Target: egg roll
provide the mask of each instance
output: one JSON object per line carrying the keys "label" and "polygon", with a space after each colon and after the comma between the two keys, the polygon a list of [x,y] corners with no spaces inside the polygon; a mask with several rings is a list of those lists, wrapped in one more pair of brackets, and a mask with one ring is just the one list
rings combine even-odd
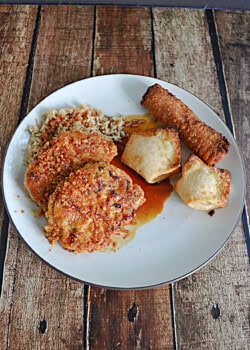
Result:
{"label": "egg roll", "polygon": [[164,124],[164,125],[177,127],[180,137],[190,150],[203,160],[207,165],[214,165],[220,161],[228,152],[230,145],[227,139],[220,133],[200,120],[198,116],[186,105],[179,99],[159,84],[154,85],[149,87],[142,98],[141,103],[150,113],[155,118]]}

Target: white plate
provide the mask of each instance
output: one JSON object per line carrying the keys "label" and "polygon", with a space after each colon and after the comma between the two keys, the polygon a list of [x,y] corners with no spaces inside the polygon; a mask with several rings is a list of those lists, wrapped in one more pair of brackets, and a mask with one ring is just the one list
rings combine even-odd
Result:
{"label": "white plate", "polygon": [[[192,273],[209,261],[223,246],[234,229],[242,210],[245,192],[245,176],[243,163],[235,141],[230,132],[218,116],[203,102],[188,92],[174,85],[149,77],[130,75],[108,75],[86,79],[67,86],[53,93],[36,106],[19,125],[8,147],[3,170],[3,192],[7,209],[13,223],[23,239],[34,252],[51,266],[68,275],[89,284],[112,288],[126,289],[147,288],[175,281]],[[63,250],[59,244],[51,248],[43,234],[44,218],[36,219],[31,208],[36,208],[35,204],[29,198],[23,188],[23,180],[25,169],[23,162],[25,150],[29,139],[29,134],[25,129],[40,119],[43,113],[50,109],[77,106],[84,103],[103,110],[107,115],[128,114],[142,114],[146,112],[140,103],[142,97],[148,87],[157,82],[168,89],[185,103],[205,122],[225,135],[231,144],[230,152],[217,166],[231,171],[231,188],[229,202],[226,208],[217,210],[212,217],[206,212],[191,209],[184,204],[174,192],[166,202],[163,212],[154,220],[138,229],[135,237],[131,242],[115,253],[103,253],[99,252],[76,255]]]}

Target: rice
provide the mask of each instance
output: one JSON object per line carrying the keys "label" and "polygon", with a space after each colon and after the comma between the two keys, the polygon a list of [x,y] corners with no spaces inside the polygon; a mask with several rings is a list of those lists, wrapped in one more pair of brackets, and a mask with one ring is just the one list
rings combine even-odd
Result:
{"label": "rice", "polygon": [[42,146],[56,136],[63,132],[70,130],[77,130],[89,133],[100,133],[107,136],[111,141],[120,141],[125,135],[124,128],[125,118],[121,116],[112,117],[104,115],[101,110],[95,109],[88,105],[81,105],[75,108],[57,109],[47,111],[43,116],[43,120],[28,128],[30,134],[30,138],[28,146],[28,154],[25,161],[28,164],[37,158],[38,149]]}

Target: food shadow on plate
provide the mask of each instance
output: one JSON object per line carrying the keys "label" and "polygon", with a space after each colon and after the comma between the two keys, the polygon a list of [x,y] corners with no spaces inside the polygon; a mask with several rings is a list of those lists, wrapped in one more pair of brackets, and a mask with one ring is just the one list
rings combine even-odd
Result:
{"label": "food shadow on plate", "polygon": [[141,111],[141,113],[145,113],[146,109],[145,108],[141,106],[141,101],[142,97],[145,93],[145,92],[148,88],[151,82],[149,81],[148,85],[145,81],[137,80],[138,81],[131,80],[131,76],[125,77],[125,75],[121,81],[121,84],[122,90],[127,98],[127,102],[131,103],[135,105],[135,109],[137,109]]}
{"label": "food shadow on plate", "polygon": [[[185,162],[186,162],[188,158],[192,153],[190,149],[184,144],[182,140],[180,140],[181,158],[181,166],[183,167]],[[171,185],[174,185],[176,182],[181,176],[181,169],[180,172],[170,177],[170,181]],[[179,196],[178,199],[180,200]]]}

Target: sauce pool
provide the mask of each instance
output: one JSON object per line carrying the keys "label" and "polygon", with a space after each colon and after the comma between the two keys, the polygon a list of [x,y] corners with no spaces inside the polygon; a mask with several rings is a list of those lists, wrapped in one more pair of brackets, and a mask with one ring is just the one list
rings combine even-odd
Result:
{"label": "sauce pool", "polygon": [[[118,145],[119,154],[111,163],[116,166],[123,170],[132,178],[133,182],[139,185],[143,189],[146,200],[146,202],[137,210],[136,215],[132,223],[133,225],[140,226],[145,224],[149,222],[162,212],[165,202],[170,195],[173,189],[168,179],[158,183],[154,184],[150,184],[145,181],[142,177],[130,168],[121,162],[120,158],[124,148],[126,141]],[[153,119],[148,113],[143,115],[131,115],[126,117],[125,131],[127,135],[132,133],[145,130],[161,126],[161,124]]]}
{"label": "sauce pool", "polygon": [[173,189],[168,179],[159,183],[153,184],[148,184],[143,178],[121,162],[120,157],[121,156],[117,156],[111,163],[121,169],[125,171],[131,178],[133,182],[137,184],[143,189],[145,198],[146,198],[146,202],[136,211],[136,216],[132,223],[137,225],[135,226],[141,226],[152,220],[159,214],[162,212],[165,202],[170,195]]}

